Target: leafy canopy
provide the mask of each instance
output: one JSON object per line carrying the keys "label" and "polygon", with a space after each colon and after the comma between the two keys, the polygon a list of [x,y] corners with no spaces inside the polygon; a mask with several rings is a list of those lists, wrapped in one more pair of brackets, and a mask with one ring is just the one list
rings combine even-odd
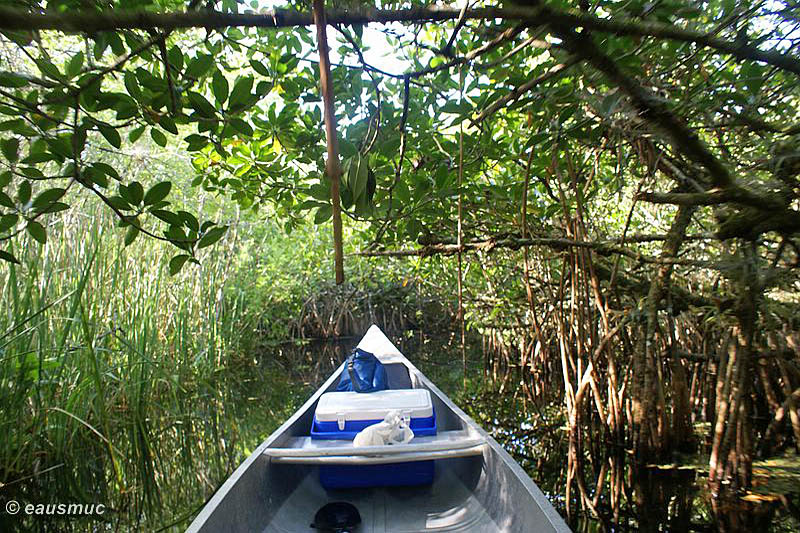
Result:
{"label": "leafy canopy", "polygon": [[[476,239],[519,231],[522,196],[526,195],[527,234],[565,235],[563,221],[577,204],[596,201],[598,211],[617,225],[597,225],[598,232],[620,231],[634,192],[662,189],[706,195],[718,189],[711,163],[716,161],[734,177],[715,204],[706,197],[690,199],[716,208],[696,218],[724,238],[797,232],[797,78],[795,73],[686,38],[664,36],[652,27],[716,35],[723,42],[781,53],[796,61],[795,7],[783,2],[735,2],[727,1],[693,2],[547,2],[550,16],[536,23],[489,17],[426,23],[424,15],[403,24],[336,24],[331,43],[341,154],[346,163],[341,201],[346,213],[377,246],[453,240],[458,196],[462,198],[465,236]],[[330,191],[324,172],[324,143],[314,35],[307,26],[280,29],[247,26],[188,30],[130,29],[94,32],[2,31],[9,46],[0,61],[0,149],[0,244],[23,232],[45,244],[48,217],[69,207],[78,195],[91,195],[116,214],[130,244],[141,234],[171,242],[179,249],[169,266],[174,273],[223,236],[225,226],[173,207],[170,181],[145,184],[127,178],[122,161],[141,145],[190,153],[197,175],[192,185],[226,195],[244,208],[258,209],[267,202],[289,230],[312,215],[315,224],[324,224],[331,214]],[[129,0],[100,5],[64,0],[34,5],[55,12],[114,10],[182,11],[201,7],[167,1]],[[626,31],[587,27],[577,32],[552,13],[575,14],[626,25]],[[204,5],[224,13],[241,13],[262,8],[226,0]],[[632,217],[637,228],[669,214],[655,208]],[[706,152],[693,151],[680,132],[689,132]],[[15,262],[11,248],[0,245],[0,258]],[[28,11],[30,3],[15,0],[7,5]],[[385,65],[375,50],[392,54]],[[667,204],[691,201],[682,195]]]}

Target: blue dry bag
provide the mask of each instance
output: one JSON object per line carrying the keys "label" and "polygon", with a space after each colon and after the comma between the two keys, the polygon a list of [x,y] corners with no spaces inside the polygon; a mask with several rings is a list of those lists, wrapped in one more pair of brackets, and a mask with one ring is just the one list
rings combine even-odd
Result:
{"label": "blue dry bag", "polygon": [[351,355],[347,358],[342,376],[337,387],[337,391],[355,391],[361,393],[373,392],[387,389],[387,381],[386,372],[383,366],[377,358],[371,353],[356,347]]}

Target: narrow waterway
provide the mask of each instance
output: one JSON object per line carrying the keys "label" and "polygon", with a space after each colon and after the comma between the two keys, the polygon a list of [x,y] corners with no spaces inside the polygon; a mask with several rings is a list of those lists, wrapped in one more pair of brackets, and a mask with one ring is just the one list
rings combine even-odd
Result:
{"label": "narrow waterway", "polygon": [[[547,405],[535,405],[526,399],[519,375],[506,372],[500,375],[486,371],[486,358],[478,341],[467,349],[467,378],[465,387],[460,349],[454,336],[410,332],[395,337],[403,352],[448,395],[491,434],[514,456],[549,498],[575,531],[736,531],[745,529],[779,532],[800,531],[800,469],[794,457],[770,465],[770,477],[757,477],[755,494],[745,500],[714,506],[705,485],[703,457],[676,457],[674,463],[634,471],[626,463],[624,450],[590,449],[582,460],[589,505],[580,505],[579,495],[566,496],[567,434],[558,397],[558,384],[554,384],[554,401]],[[54,517],[9,521],[7,515],[0,530],[67,531],[101,530],[116,531],[182,531],[218,486],[252,450],[298,408],[346,356],[358,339],[346,339],[335,342],[293,342],[263,349],[246,363],[218,371],[214,379],[199,384],[182,399],[191,415],[179,420],[153,415],[149,426],[114,436],[119,447],[129,438],[148,438],[155,456],[140,459],[150,463],[154,476],[144,480],[133,494],[118,495],[111,486],[86,495],[86,501],[102,500],[110,510],[100,519]],[[56,501],[74,498],[75,483],[67,484],[58,469],[4,490],[5,497],[26,501]],[[601,470],[600,483],[586,473]],[[67,463],[80,458],[64,458]],[[94,486],[82,480],[81,486]]]}

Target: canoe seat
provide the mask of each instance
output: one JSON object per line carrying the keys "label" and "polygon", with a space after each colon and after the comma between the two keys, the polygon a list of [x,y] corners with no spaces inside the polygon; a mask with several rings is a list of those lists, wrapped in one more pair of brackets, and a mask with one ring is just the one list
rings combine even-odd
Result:
{"label": "canoe seat", "polygon": [[462,430],[443,431],[433,436],[415,437],[410,443],[392,445],[356,447],[333,440],[317,440],[307,436],[289,438],[284,448],[266,448],[263,454],[270,457],[273,462],[312,464],[375,464],[404,461],[412,461],[478,455],[482,454],[487,440],[479,434]]}
{"label": "canoe seat", "polygon": [[387,375],[388,387],[391,389],[408,389],[413,388],[408,369],[403,363],[385,363],[383,365]]}

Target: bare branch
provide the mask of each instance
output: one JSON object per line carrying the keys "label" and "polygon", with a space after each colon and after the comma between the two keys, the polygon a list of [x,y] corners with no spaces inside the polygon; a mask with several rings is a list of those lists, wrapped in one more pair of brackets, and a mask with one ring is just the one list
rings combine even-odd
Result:
{"label": "bare branch", "polygon": [[434,243],[415,249],[409,249],[378,251],[363,251],[353,254],[358,256],[379,257],[426,257],[436,255],[452,255],[469,251],[491,251],[504,248],[516,250],[523,247],[536,246],[546,247],[560,251],[575,248],[591,249],[602,255],[611,255],[616,254],[625,256],[642,263],[669,265],[679,265],[713,269],[719,267],[716,263],[708,261],[688,260],[666,257],[656,258],[644,255],[636,251],[616,245],[613,241],[582,241],[565,238],[523,238],[510,237],[500,239],[466,242],[461,245]]}
{"label": "bare branch", "polygon": [[713,190],[713,191],[694,193],[683,193],[679,192],[671,193],[647,192],[640,193],[636,195],[635,199],[658,204],[668,204],[692,206],[704,206],[717,205],[731,201],[734,197],[728,190]]}

